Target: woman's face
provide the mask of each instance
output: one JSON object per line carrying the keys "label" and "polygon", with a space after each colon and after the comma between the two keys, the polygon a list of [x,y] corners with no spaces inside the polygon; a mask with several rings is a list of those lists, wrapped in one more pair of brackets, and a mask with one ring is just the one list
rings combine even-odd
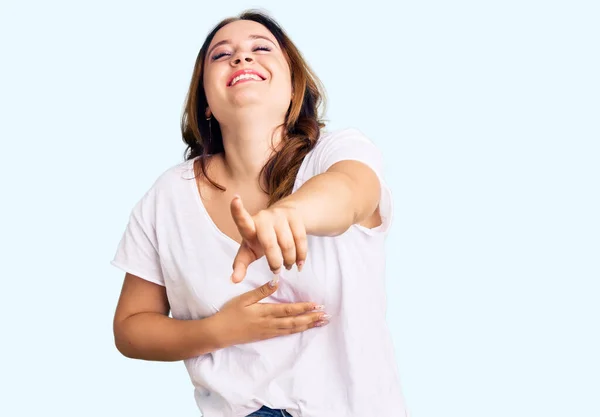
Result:
{"label": "woman's face", "polygon": [[230,23],[220,29],[211,41],[205,61],[203,83],[210,111],[220,123],[225,123],[242,109],[251,109],[253,114],[276,118],[278,122],[282,122],[290,105],[292,90],[290,68],[275,38],[265,26],[253,21],[242,20]]}

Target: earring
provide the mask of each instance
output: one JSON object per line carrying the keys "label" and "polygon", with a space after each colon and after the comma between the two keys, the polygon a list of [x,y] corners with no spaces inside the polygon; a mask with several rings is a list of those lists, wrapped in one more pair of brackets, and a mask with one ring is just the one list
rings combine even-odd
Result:
{"label": "earring", "polygon": [[210,143],[212,139],[212,130],[211,121],[212,117],[210,116],[205,119],[208,121],[209,127],[209,133],[208,142]]}

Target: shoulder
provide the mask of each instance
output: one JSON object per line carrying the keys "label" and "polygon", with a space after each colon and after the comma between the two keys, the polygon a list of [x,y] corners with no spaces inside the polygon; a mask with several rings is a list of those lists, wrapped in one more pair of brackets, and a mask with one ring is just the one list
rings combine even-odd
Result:
{"label": "shoulder", "polygon": [[322,131],[321,135],[313,149],[315,155],[315,159],[322,160],[331,157],[342,157],[347,156],[353,159],[352,156],[364,151],[377,152],[374,142],[366,136],[363,132],[356,128],[351,127],[329,131]]}
{"label": "shoulder", "polygon": [[194,179],[194,160],[185,160],[185,161],[178,163],[167,168],[157,177],[149,191],[152,191],[156,193],[161,193],[173,191],[181,184]]}
{"label": "shoulder", "polygon": [[323,130],[315,146],[309,154],[306,166],[315,168],[313,174],[315,175],[324,172],[335,163],[344,160],[355,160],[363,162],[379,172],[383,163],[383,158],[380,151],[375,145],[373,141],[357,128],[351,127],[329,131]]}
{"label": "shoulder", "polygon": [[323,130],[319,139],[316,144],[315,148],[319,147],[322,148],[333,144],[337,144],[350,143],[357,140],[367,142],[371,142],[370,140],[363,132],[356,128],[352,127],[330,130]]}
{"label": "shoulder", "polygon": [[182,162],[172,165],[162,171],[154,180],[139,199],[134,210],[144,210],[151,211],[169,201],[177,201],[173,196],[181,195],[184,187],[189,186],[189,182],[194,180],[193,160],[187,160]]}

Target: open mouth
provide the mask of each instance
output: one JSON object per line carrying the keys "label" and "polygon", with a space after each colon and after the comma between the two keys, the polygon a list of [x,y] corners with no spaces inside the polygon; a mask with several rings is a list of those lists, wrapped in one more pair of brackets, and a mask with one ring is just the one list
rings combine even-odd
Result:
{"label": "open mouth", "polygon": [[231,87],[237,84],[250,81],[263,81],[266,79],[262,75],[257,72],[253,70],[242,70],[234,73],[232,77],[228,83],[228,86]]}

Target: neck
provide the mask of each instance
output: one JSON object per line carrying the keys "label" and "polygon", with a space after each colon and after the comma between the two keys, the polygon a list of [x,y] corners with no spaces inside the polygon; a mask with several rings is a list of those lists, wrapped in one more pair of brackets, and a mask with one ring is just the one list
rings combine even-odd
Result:
{"label": "neck", "polygon": [[252,118],[239,119],[234,123],[220,124],[223,138],[225,171],[232,181],[239,184],[259,183],[259,173],[277,148],[281,140],[281,128],[277,128],[278,123],[266,122],[261,118],[256,116]]}

